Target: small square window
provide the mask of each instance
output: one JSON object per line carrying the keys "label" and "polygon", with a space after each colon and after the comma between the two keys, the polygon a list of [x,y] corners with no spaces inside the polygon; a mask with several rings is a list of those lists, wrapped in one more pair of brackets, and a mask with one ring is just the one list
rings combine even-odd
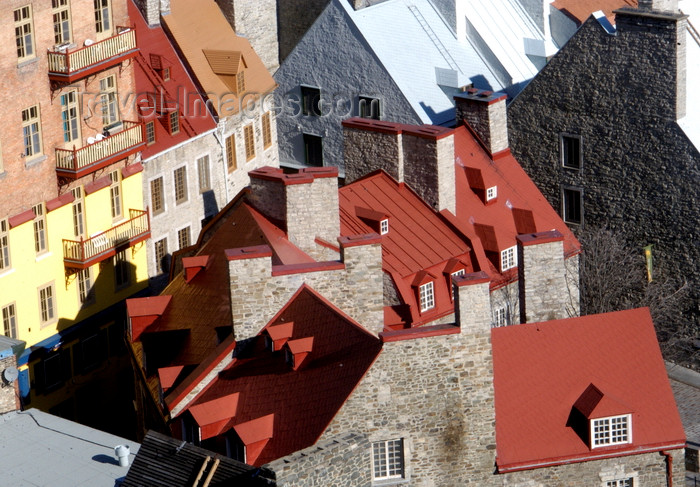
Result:
{"label": "small square window", "polygon": [[562,134],[560,137],[560,141],[561,159],[563,167],[573,169],[580,169],[582,164],[582,136]]}
{"label": "small square window", "polygon": [[305,157],[305,161],[306,165],[319,167],[323,166],[323,156],[322,137],[309,134],[303,134]]}
{"label": "small square window", "polygon": [[631,443],[631,419],[630,415],[616,416],[591,420],[591,447],[594,448],[618,444]]}
{"label": "small square window", "polygon": [[562,193],[562,208],[563,218],[566,223],[575,224],[582,224],[582,213],[583,209],[582,204],[582,190],[578,188],[563,188]]}
{"label": "small square window", "polygon": [[517,266],[517,257],[516,246],[506,249],[501,252],[501,273],[507,270]]}
{"label": "small square window", "polygon": [[422,285],[419,288],[420,312],[426,311],[435,307],[434,292],[434,286],[433,282],[429,282]]}
{"label": "small square window", "polygon": [[394,440],[381,441],[372,443],[372,476],[373,480],[399,479],[404,478],[404,464],[403,439],[392,439]]}
{"label": "small square window", "polygon": [[321,116],[321,90],[317,88],[305,86],[301,86],[302,108],[302,115]]}
{"label": "small square window", "polygon": [[494,200],[497,196],[497,186],[493,186],[493,187],[488,188],[486,192],[486,201]]}
{"label": "small square window", "polygon": [[384,235],[388,233],[389,231],[389,220],[387,219],[385,219],[380,221],[380,234]]}

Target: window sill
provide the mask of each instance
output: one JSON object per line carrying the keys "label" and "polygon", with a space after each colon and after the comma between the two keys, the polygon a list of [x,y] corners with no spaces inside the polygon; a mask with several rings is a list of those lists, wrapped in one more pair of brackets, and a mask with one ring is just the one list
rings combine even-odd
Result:
{"label": "window sill", "polygon": [[25,161],[25,168],[28,169],[32,167],[36,166],[43,162],[47,159],[47,155],[41,155]]}
{"label": "window sill", "polygon": [[58,319],[56,318],[53,319],[48,321],[40,323],[40,329],[44,329],[49,326],[54,325],[58,322]]}
{"label": "window sill", "polygon": [[385,486],[404,485],[408,485],[410,479],[404,478],[398,479],[373,480],[372,481],[371,486],[381,487]]}
{"label": "window sill", "polygon": [[0,278],[7,276],[15,272],[17,270],[14,268],[11,268],[7,269],[0,271]]}
{"label": "window sill", "polygon": [[38,57],[35,56],[35,57],[27,59],[20,61],[18,60],[17,68],[23,68],[29,66],[38,62],[39,61]]}
{"label": "window sill", "polygon": [[37,255],[35,261],[35,262],[39,262],[48,258],[52,256],[52,252],[44,252],[42,253]]}

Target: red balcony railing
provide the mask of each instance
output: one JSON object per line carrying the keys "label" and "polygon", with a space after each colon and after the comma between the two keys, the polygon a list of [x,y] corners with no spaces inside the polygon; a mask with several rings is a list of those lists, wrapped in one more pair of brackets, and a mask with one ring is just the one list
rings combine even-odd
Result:
{"label": "red balcony railing", "polygon": [[48,51],[49,79],[56,82],[70,83],[116,65],[127,59],[132,58],[138,53],[135,29],[127,27],[117,27],[118,33],[113,36],[77,49],[61,51]]}
{"label": "red balcony railing", "polygon": [[96,263],[103,261],[121,251],[149,238],[150,234],[150,223],[148,211],[130,209],[130,219],[114,226],[108,230],[78,241],[63,239],[64,263],[66,267],[84,269]]}
{"label": "red balcony railing", "polygon": [[143,124],[140,122],[122,121],[122,130],[93,143],[81,148],[66,149],[56,148],[55,150],[57,175],[70,179],[77,179],[123,159],[139,151],[145,146]]}

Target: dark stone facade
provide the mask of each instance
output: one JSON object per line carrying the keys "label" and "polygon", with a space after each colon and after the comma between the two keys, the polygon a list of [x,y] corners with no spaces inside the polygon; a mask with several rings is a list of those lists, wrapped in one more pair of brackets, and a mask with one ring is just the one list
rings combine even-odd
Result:
{"label": "dark stone facade", "polygon": [[[554,207],[562,210],[564,189],[576,188],[582,193],[581,224],[572,225],[577,232],[584,226],[605,227],[620,231],[638,247],[641,257],[643,245],[654,244],[654,251],[672,265],[672,272],[685,277],[691,287],[690,314],[697,325],[700,282],[699,209],[697,202],[700,191],[700,154],[676,121],[685,115],[685,67],[686,17],[679,13],[645,12],[627,8],[617,11],[617,33],[609,34],[592,16],[567,44],[509,106],[508,118],[511,147],[517,158]],[[579,170],[563,167],[561,134],[581,137],[581,162]]]}

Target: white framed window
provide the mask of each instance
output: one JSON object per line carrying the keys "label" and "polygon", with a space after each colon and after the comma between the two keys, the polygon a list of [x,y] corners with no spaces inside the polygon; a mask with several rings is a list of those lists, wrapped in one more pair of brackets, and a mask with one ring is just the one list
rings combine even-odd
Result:
{"label": "white framed window", "polygon": [[35,57],[33,26],[32,15],[32,5],[27,5],[14,10],[14,22],[17,54],[19,62]]}
{"label": "white framed window", "polygon": [[388,219],[384,219],[380,221],[380,233],[383,235],[388,233],[389,231],[389,221]]}
{"label": "white framed window", "polygon": [[52,0],[53,28],[54,26],[54,41],[57,45],[71,42],[72,37],[71,33],[70,14],[70,9],[69,0]]}
{"label": "white framed window", "polygon": [[40,155],[43,153],[42,145],[40,111],[39,113],[39,105],[34,105],[22,111],[22,124],[24,144],[24,155],[29,158]]}
{"label": "white framed window", "polygon": [[0,272],[11,267],[10,255],[9,240],[9,227],[7,219],[2,219],[4,220],[0,220]]}
{"label": "white framed window", "polygon": [[205,155],[197,159],[197,167],[199,179],[199,186],[200,192],[204,192],[211,189],[211,185],[209,163],[209,156]]}
{"label": "white framed window", "polygon": [[420,310],[422,312],[434,308],[435,304],[434,297],[434,285],[432,281],[419,286],[419,290]]}
{"label": "white framed window", "polygon": [[40,309],[40,319],[42,327],[52,322],[56,319],[56,310],[55,291],[54,284],[50,283],[38,289]]}
{"label": "white framed window", "polygon": [[486,201],[494,200],[497,196],[497,186],[493,186],[489,188],[488,188],[486,192]]}
{"label": "white framed window", "polygon": [[186,166],[181,167],[176,169],[173,174],[175,191],[175,198],[176,204],[180,204],[185,202],[188,200],[187,183]]}
{"label": "white framed window", "polygon": [[507,325],[507,311],[505,307],[494,308],[493,319],[494,327],[499,327]]}
{"label": "white framed window", "polygon": [[62,95],[61,96],[62,119],[64,140],[67,143],[76,140],[80,137],[79,126],[79,111],[77,90],[71,90]]}
{"label": "white framed window", "polygon": [[450,278],[448,284],[451,293],[451,297],[454,301],[454,286],[452,283],[452,278],[465,275],[465,271],[464,269],[460,269],[450,274]]}
{"label": "white framed window", "polygon": [[113,220],[121,219],[122,215],[121,186],[121,174],[119,170],[116,170],[109,173],[109,177],[111,182],[110,186],[110,190],[111,212]]}
{"label": "white framed window", "polygon": [[77,237],[85,236],[84,202],[82,188],[78,187],[71,190],[74,200],[72,204],[73,222],[74,236]]}
{"label": "white framed window", "polygon": [[111,0],[94,0],[94,5],[95,21],[96,31],[98,34],[105,33],[110,34],[112,29],[111,24]]}
{"label": "white framed window", "polygon": [[507,270],[517,266],[517,254],[516,250],[518,249],[514,245],[513,247],[506,249],[501,252],[501,273]]}
{"label": "white framed window", "polygon": [[90,267],[78,271],[77,276],[79,300],[83,305],[93,304],[95,301],[95,293],[93,289],[93,281],[91,268]]}
{"label": "white framed window", "polygon": [[2,308],[2,315],[4,335],[8,337],[16,339],[17,337],[17,327],[16,306],[14,302]]}
{"label": "white framed window", "polygon": [[629,478],[619,479],[609,480],[604,483],[604,487],[635,487],[634,479],[631,477],[627,477]]}
{"label": "white framed window", "polygon": [[109,126],[119,121],[118,100],[117,94],[116,77],[113,75],[100,80],[100,101],[102,113],[102,120],[103,126]]}
{"label": "white framed window", "polygon": [[590,427],[591,447],[594,448],[618,444],[631,443],[631,415],[622,415],[604,418],[595,419],[590,422]]}
{"label": "white framed window", "polygon": [[38,254],[46,253],[47,249],[46,222],[44,208],[44,204],[41,203],[33,207],[33,209],[35,216],[33,223],[35,244],[35,252]]}
{"label": "white framed window", "polygon": [[404,477],[404,466],[403,439],[393,439],[391,440],[381,441],[372,443],[372,476],[373,480],[399,479]]}

